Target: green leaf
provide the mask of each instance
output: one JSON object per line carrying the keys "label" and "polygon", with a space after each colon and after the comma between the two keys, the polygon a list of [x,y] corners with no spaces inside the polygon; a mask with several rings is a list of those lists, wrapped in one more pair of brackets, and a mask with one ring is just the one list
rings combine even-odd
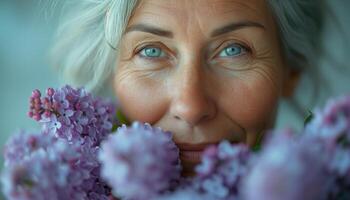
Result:
{"label": "green leaf", "polygon": [[255,152],[259,152],[262,148],[262,146],[263,134],[259,133],[261,134],[258,134],[258,136],[256,144],[252,147],[252,151]]}
{"label": "green leaf", "polygon": [[123,124],[129,125],[129,121],[127,119],[122,113],[119,109],[116,114],[116,118],[117,118],[119,124],[113,124],[112,131],[113,132],[115,132],[120,125]]}
{"label": "green leaf", "polygon": [[346,134],[342,134],[338,139],[337,137],[337,144],[339,144],[341,146],[345,147],[349,147],[350,145],[350,141],[349,141],[347,136]]}
{"label": "green leaf", "polygon": [[308,115],[305,117],[304,122],[304,127],[309,123],[311,122],[314,117],[314,115],[312,111],[308,110]]}

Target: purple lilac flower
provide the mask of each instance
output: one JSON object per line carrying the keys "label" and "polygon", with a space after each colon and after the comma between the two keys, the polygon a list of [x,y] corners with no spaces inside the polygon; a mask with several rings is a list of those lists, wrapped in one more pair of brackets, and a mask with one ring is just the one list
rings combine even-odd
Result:
{"label": "purple lilac flower", "polygon": [[[82,88],[75,89],[67,85],[58,89],[48,88],[44,97],[39,90],[34,90],[30,99],[29,116],[42,124],[44,132],[39,135],[21,133],[10,140],[5,147],[5,169],[2,176],[4,192],[9,199],[107,199],[111,198],[111,188],[102,180],[101,176],[108,182],[116,196],[131,200],[146,199],[214,199],[230,200],[237,199],[271,200],[278,199],[350,199],[350,179],[350,97],[344,97],[330,101],[323,110],[319,109],[315,111],[315,117],[308,125],[300,137],[290,130],[276,132],[266,143],[262,151],[253,157],[245,145],[232,145],[225,141],[206,150],[202,159],[202,163],[196,168],[197,176],[193,179],[184,180],[180,175],[179,151],[172,140],[171,134],[145,124],[135,123],[130,127],[123,126],[100,147],[101,141],[105,140],[113,128],[115,108],[112,103],[94,97]],[[97,155],[102,163],[98,162]]]}
{"label": "purple lilac flower", "polygon": [[[65,141],[56,139],[49,135],[44,137],[37,134],[27,134],[26,136],[23,132],[19,135],[14,137],[5,147],[6,151],[5,156],[7,166],[4,170],[2,176],[3,190],[8,199],[18,200],[19,199],[37,200],[46,199],[71,199],[83,197],[86,192],[75,189],[85,177],[83,170],[75,171],[76,161],[79,159],[80,155],[72,145],[68,145]],[[13,155],[18,149],[19,151],[18,157],[16,159]],[[75,181],[71,179],[72,175],[76,177]]]}
{"label": "purple lilac flower", "polygon": [[59,89],[54,92],[53,97],[53,101],[54,103],[57,102],[56,106],[57,105],[56,109],[65,109],[69,108],[70,104],[68,100],[66,99],[66,95],[67,95],[65,91],[67,91],[63,88],[61,89]]}
{"label": "purple lilac flower", "polygon": [[243,144],[232,144],[225,140],[217,146],[212,146],[206,149],[203,155],[202,159],[202,163],[196,167],[196,171],[197,175],[194,180],[193,183],[194,188],[203,193],[210,195],[214,199],[225,199],[225,200],[238,198],[238,188],[242,179],[247,173],[247,166],[248,160],[250,156],[250,152],[247,146]]}
{"label": "purple lilac flower", "polygon": [[333,150],[329,160],[330,160],[327,164],[329,170],[332,174],[335,179],[335,183],[332,189],[328,195],[330,200],[331,199],[343,200],[350,199],[350,172],[349,168],[350,164],[350,150],[349,148],[345,148],[341,146],[335,146],[337,147]]}
{"label": "purple lilac flower", "polygon": [[60,116],[60,122],[61,120],[63,124],[66,125],[70,125],[71,123],[71,117],[73,116],[74,112],[72,109],[59,109],[58,112]]}
{"label": "purple lilac flower", "polygon": [[8,199],[15,200],[23,199],[28,200],[53,199],[65,199],[69,200],[82,199],[91,199],[97,196],[101,199],[108,199],[110,193],[110,189],[105,182],[100,179],[100,166],[97,160],[98,147],[94,147],[90,144],[69,143],[65,140],[44,132],[39,134],[30,134],[23,131],[16,135],[14,135],[5,146],[5,168],[2,174],[2,180],[4,192]]}
{"label": "purple lilac flower", "polygon": [[6,143],[4,147],[4,149],[5,167],[9,167],[14,164],[17,163],[21,162],[23,160],[27,159],[27,157],[31,155],[31,153],[36,151],[41,148],[46,149],[54,142],[55,138],[51,137],[46,137],[41,134],[37,133],[30,133],[26,132],[22,129],[18,134],[14,134]]}
{"label": "purple lilac flower", "polygon": [[317,200],[327,199],[327,195],[330,190],[334,180],[329,172],[327,171],[326,164],[328,156],[324,150],[322,142],[316,138],[306,137],[298,137],[290,130],[283,131],[274,133],[264,146],[263,150],[256,158],[252,160],[251,168],[245,180],[242,188],[240,189],[245,199],[264,200],[278,200],[282,199],[286,200],[305,199],[319,199]]}
{"label": "purple lilac flower", "polygon": [[109,184],[112,188],[115,196],[128,199],[153,199],[155,196],[172,188],[179,179],[181,170],[179,158],[179,151],[172,139],[170,132],[164,132],[159,128],[154,128],[147,124],[142,124],[138,122],[134,122],[131,127],[122,126],[102,144],[102,148],[99,154],[99,159],[102,164],[102,176]]}
{"label": "purple lilac flower", "polygon": [[350,96],[345,96],[343,97],[329,100],[324,108],[325,109],[316,109],[314,112],[314,118],[307,126],[305,130],[307,134],[311,134],[321,137],[325,139],[330,143],[337,142],[338,139],[343,138],[350,142]]}
{"label": "purple lilac flower", "polygon": [[[59,193],[62,192],[58,187],[63,186],[67,183],[68,169],[68,165],[53,165],[54,160],[48,160],[50,156],[43,151],[36,151],[31,157],[31,159],[24,160],[21,164],[16,164],[6,169],[3,173],[2,177],[3,187],[3,191],[7,198],[15,200],[24,199],[32,200],[37,199],[37,200],[52,199],[59,199]],[[47,173],[49,171],[52,173]]]}
{"label": "purple lilac flower", "polygon": [[28,116],[38,121],[39,120],[41,119],[41,115],[43,111],[42,108],[42,103],[40,97],[41,99],[41,94],[39,90],[34,90],[30,98],[30,111],[28,112]]}
{"label": "purple lilac flower", "polygon": [[215,199],[211,196],[204,194],[199,193],[198,191],[193,188],[188,188],[184,189],[179,189],[173,192],[170,192],[162,195],[155,198],[155,200],[213,200]]}
{"label": "purple lilac flower", "polygon": [[74,119],[75,129],[74,129],[77,133],[82,134],[83,134],[83,127],[87,125],[89,122],[89,118],[87,116],[86,117],[82,111],[76,111],[73,116]]}
{"label": "purple lilac flower", "polygon": [[72,142],[83,142],[88,136],[92,142],[93,141],[92,145],[97,146],[104,139],[105,139],[112,129],[112,124],[117,124],[114,114],[115,114],[115,106],[110,101],[106,101],[99,98],[94,97],[82,88],[75,89],[67,85],[61,88],[55,90],[51,88],[47,89],[46,96],[42,96],[39,90],[34,90],[30,99],[30,110],[28,115],[41,123],[44,130],[56,136]]}
{"label": "purple lilac flower", "polygon": [[[66,86],[55,90],[51,88],[47,89],[46,96],[42,96],[39,90],[34,90],[30,99],[30,110],[28,115],[42,124],[42,133],[38,134],[28,134],[23,131],[19,134],[12,137],[5,147],[5,167],[2,178],[5,185],[6,195],[11,199],[96,199],[106,199],[110,198],[111,192],[110,188],[100,177],[100,165],[97,159],[100,142],[105,139],[112,129],[112,123],[116,122],[114,117],[115,107],[111,102],[93,97],[82,88],[76,89]],[[23,175],[24,180],[20,179]]]}
{"label": "purple lilac flower", "polygon": [[330,100],[323,109],[316,109],[314,118],[307,126],[305,130],[308,137],[316,137],[321,138],[324,145],[324,149],[331,154],[330,155],[327,164],[328,170],[332,173],[336,180],[336,184],[333,188],[329,196],[333,199],[350,199],[350,126],[350,96],[346,96],[339,98]]}
{"label": "purple lilac flower", "polygon": [[56,115],[55,114],[51,114],[51,116],[47,118],[42,118],[41,122],[46,123],[44,124],[48,131],[53,133],[57,133],[60,128],[62,127],[62,123],[58,120]]}
{"label": "purple lilac flower", "polygon": [[106,101],[101,100],[103,99],[96,98],[94,102],[92,103],[93,107],[92,111],[88,110],[94,115],[93,125],[103,134],[95,135],[95,136],[97,140],[101,140],[102,139],[98,137],[106,137],[107,134],[109,134],[111,129],[112,129],[114,116],[112,116],[116,113],[116,109],[112,102]]}

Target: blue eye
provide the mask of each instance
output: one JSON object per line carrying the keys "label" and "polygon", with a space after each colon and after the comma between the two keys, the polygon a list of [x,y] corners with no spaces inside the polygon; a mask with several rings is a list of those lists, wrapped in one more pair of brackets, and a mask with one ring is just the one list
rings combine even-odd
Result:
{"label": "blue eye", "polygon": [[221,51],[219,54],[220,57],[235,57],[240,55],[246,52],[246,48],[245,48],[242,46],[238,44],[234,44],[230,45]]}
{"label": "blue eye", "polygon": [[147,57],[155,58],[164,56],[165,55],[163,51],[160,48],[156,47],[146,47],[142,49],[140,53],[142,56]]}

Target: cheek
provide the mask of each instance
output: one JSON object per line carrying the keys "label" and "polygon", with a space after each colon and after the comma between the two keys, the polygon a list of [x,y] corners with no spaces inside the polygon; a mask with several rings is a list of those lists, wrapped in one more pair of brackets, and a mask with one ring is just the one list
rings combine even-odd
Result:
{"label": "cheek", "polygon": [[160,83],[143,77],[136,72],[135,73],[131,72],[120,71],[116,73],[116,74],[113,82],[116,94],[121,105],[122,110],[124,114],[129,120],[133,121],[138,120],[136,121],[147,122],[152,124],[160,119],[166,110],[166,96],[162,87]]}
{"label": "cheek", "polygon": [[236,80],[232,81],[229,85],[232,87],[226,87],[227,95],[225,98],[221,98],[222,100],[221,104],[222,104],[226,113],[231,119],[239,124],[248,132],[253,132],[257,133],[264,129],[272,127],[274,121],[279,98],[279,91],[274,87],[266,80],[263,79],[257,80],[248,81],[244,80]]}

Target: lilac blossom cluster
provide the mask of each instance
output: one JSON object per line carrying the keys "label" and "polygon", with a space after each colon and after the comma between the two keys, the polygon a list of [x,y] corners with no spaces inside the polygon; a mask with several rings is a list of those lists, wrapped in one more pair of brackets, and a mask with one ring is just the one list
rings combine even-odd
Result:
{"label": "lilac blossom cluster", "polygon": [[100,164],[97,158],[100,142],[105,139],[112,130],[112,124],[118,124],[114,117],[115,111],[115,106],[110,102],[94,97],[82,88],[76,89],[69,86],[56,89],[48,88],[44,97],[39,90],[34,90],[30,99],[30,110],[28,115],[41,124],[42,129],[39,134],[30,134],[22,132],[14,136],[10,139],[5,147],[5,168],[2,174],[2,182],[4,186],[4,192],[7,198],[13,200],[25,199],[29,200],[46,199],[108,199],[111,194],[111,188],[100,178]]}
{"label": "lilac blossom cluster", "polygon": [[57,137],[59,137],[71,142],[85,142],[85,140],[95,146],[97,146],[111,131],[114,121],[115,107],[111,102],[105,101],[93,96],[85,90],[83,88],[75,89],[67,85],[61,88],[55,90],[51,88],[48,88],[45,96],[42,96],[39,90],[34,90],[30,99],[30,110],[27,115],[38,121],[42,124],[44,130],[49,132]]}
{"label": "lilac blossom cluster", "polygon": [[323,199],[327,200],[340,199],[350,199],[350,96],[332,100],[322,109],[315,110],[314,117],[304,130],[297,132],[289,129],[270,131],[265,138],[262,149],[254,154],[245,144],[232,144],[227,141],[221,141],[218,145],[210,146],[204,151],[201,163],[195,169],[196,173],[195,177],[181,177],[181,163],[179,159],[179,150],[173,140],[171,133],[136,121],[129,127],[122,125],[112,134],[112,125],[119,125],[113,116],[116,111],[112,104],[93,97],[83,89],[76,89],[66,86],[59,89],[48,89],[44,98],[37,89],[31,95],[29,115],[43,126],[39,134],[21,133],[12,137],[5,146],[5,168],[1,177],[5,196],[11,200],[63,199],[72,200],[79,199],[106,200],[116,198],[130,200],[167,200],[178,199],[209,200],[213,199],[228,200]]}
{"label": "lilac blossom cluster", "polygon": [[28,133],[22,131],[9,140],[5,147],[5,167],[1,179],[4,193],[8,199],[23,200],[39,200],[84,199],[103,199],[107,200],[111,190],[104,184],[100,181],[102,187],[98,188],[96,184],[92,183],[91,169],[99,164],[89,157],[86,161],[84,158],[89,156],[82,151],[80,146],[76,144],[69,144],[64,140],[45,133]]}
{"label": "lilac blossom cluster", "polygon": [[333,199],[350,199],[350,96],[344,96],[337,99],[333,99],[328,102],[324,109],[316,109],[314,116],[314,120],[308,124],[305,130],[305,134],[309,137],[317,138],[323,142],[323,149],[328,153],[327,168],[334,176],[335,182],[329,195]]}
{"label": "lilac blossom cluster", "polygon": [[[315,110],[313,119],[300,133],[289,129],[270,131],[266,137],[261,151],[254,154],[250,153],[244,148],[237,148],[240,146],[231,146],[227,143],[220,143],[218,147],[209,147],[202,159],[202,164],[197,167],[197,174],[191,185],[187,183],[185,189],[182,188],[161,198],[162,200],[175,199],[179,197],[186,199],[264,200],[284,200],[307,199],[343,200],[350,199],[350,142],[349,138],[350,128],[350,96],[329,101],[325,108]],[[216,163],[227,163],[235,167],[229,168],[224,176],[219,172],[220,166]],[[219,156],[220,147],[227,152],[237,152],[231,153],[233,160]],[[232,175],[233,184],[228,187],[223,180]],[[207,180],[211,180],[208,185]]]}
{"label": "lilac blossom cluster", "polygon": [[220,144],[216,146],[212,146],[206,149],[202,158],[202,163],[196,167],[196,173],[197,175],[193,182],[195,189],[201,192],[209,195],[213,197],[212,199],[234,199],[238,197],[238,190],[241,181],[243,177],[245,177],[248,169],[247,166],[250,155],[250,149],[245,145],[241,144],[233,145],[227,141],[223,140]]}
{"label": "lilac blossom cluster", "polygon": [[137,200],[149,199],[153,199],[157,196],[175,187],[180,179],[181,167],[179,157],[179,150],[173,141],[172,136],[170,132],[164,132],[159,128],[154,128],[147,124],[142,124],[138,122],[134,122],[130,127],[122,126],[101,145],[101,150],[99,154],[99,159],[102,164],[102,177],[106,179],[108,183],[112,186],[114,195],[121,198]]}
{"label": "lilac blossom cluster", "polygon": [[197,165],[195,170],[196,172],[196,176],[191,178],[183,179],[181,184],[175,191],[164,194],[157,199],[161,200],[185,199],[198,200],[236,200],[240,198],[239,191],[243,178],[247,175],[249,159],[251,156],[251,152],[247,146],[243,144],[232,144],[224,139],[217,145],[213,145],[207,148],[203,153],[201,164]]}
{"label": "lilac blossom cluster", "polygon": [[327,196],[333,183],[333,175],[327,171],[326,164],[328,160],[328,156],[323,148],[322,141],[312,138],[308,138],[297,134],[291,130],[275,131],[270,139],[265,144],[263,149],[260,153],[250,160],[251,167],[248,174],[245,178],[241,191],[242,199],[267,200],[278,200],[282,199],[286,200],[305,199],[319,199],[317,200],[327,199]]}
{"label": "lilac blossom cluster", "polygon": [[324,109],[316,109],[313,114],[313,118],[299,134],[291,130],[274,131],[266,141],[261,152],[255,155],[255,159],[251,159],[252,167],[248,175],[245,179],[244,187],[240,190],[244,193],[244,199],[270,200],[279,199],[324,199],[331,200],[335,199],[340,200],[350,199],[350,112],[350,95],[336,99],[330,100],[327,104]]}

